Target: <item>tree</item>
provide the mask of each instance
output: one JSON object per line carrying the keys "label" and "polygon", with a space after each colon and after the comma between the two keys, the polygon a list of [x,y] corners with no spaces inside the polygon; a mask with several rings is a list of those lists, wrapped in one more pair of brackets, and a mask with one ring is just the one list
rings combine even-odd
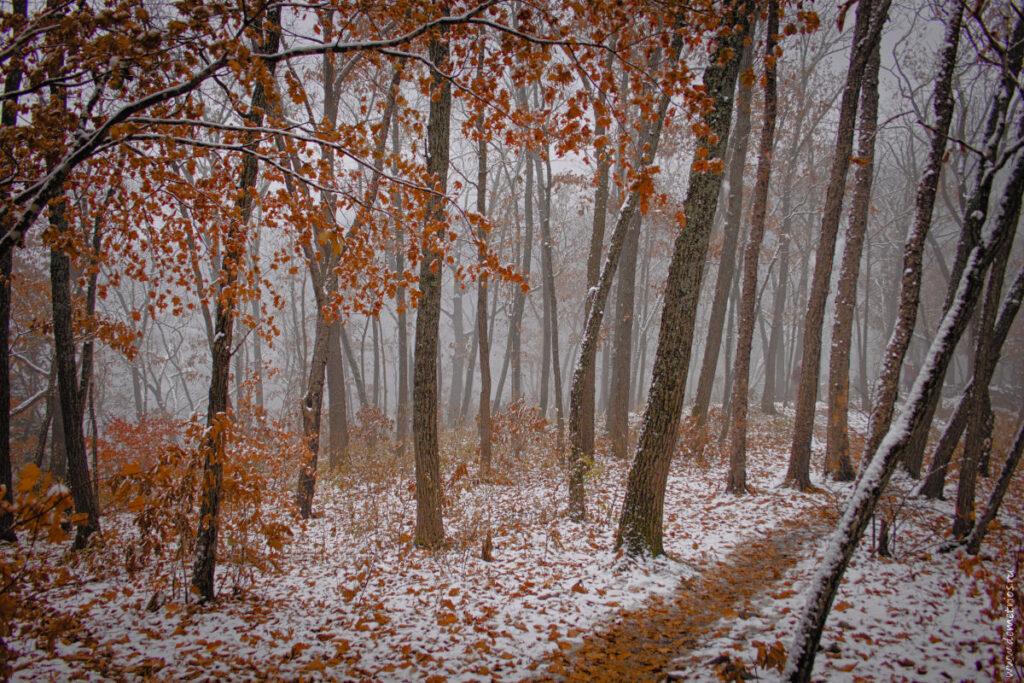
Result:
{"label": "tree", "polygon": [[755,320],[755,308],[757,293],[758,261],[765,228],[777,109],[776,78],[776,35],[778,31],[778,5],[776,0],[770,0],[767,9],[768,14],[766,35],[764,95],[765,107],[760,143],[756,185],[754,191],[750,232],[743,258],[743,279],[732,389],[730,467],[726,491],[737,495],[747,492],[746,477],[746,445],[749,367]]}
{"label": "tree", "polygon": [[840,107],[840,117],[815,260],[815,264],[804,322],[801,365],[792,448],[786,481],[799,490],[811,490],[809,466],[815,407],[819,376],[822,327],[829,288],[837,233],[840,220],[847,172],[850,164],[856,111],[864,70],[888,14],[889,0],[864,0],[858,4],[856,21],[848,73]]}
{"label": "tree", "polygon": [[[751,114],[750,109],[752,78],[741,77],[737,88],[736,105],[736,124],[731,135],[731,149],[729,165],[728,187],[729,193],[726,207],[721,255],[716,275],[714,292],[697,392],[690,415],[702,424],[705,419],[714,384],[722,342],[722,335],[726,317],[727,305],[736,267],[736,253],[743,210],[744,174],[751,127]],[[744,76],[751,69],[754,42],[750,41],[744,48],[739,70]]]}
{"label": "tree", "polygon": [[[588,370],[595,362],[600,329],[612,283],[630,224],[635,213],[641,210],[641,204],[650,200],[646,195],[650,192],[652,166],[671,101],[669,92],[664,92],[659,98],[655,116],[646,140],[638,147],[644,150],[637,176],[630,186],[628,197],[619,214],[609,242],[606,259],[596,288],[589,289],[586,321],[580,346],[579,357],[573,375],[570,393],[570,415],[569,424],[570,436],[568,466],[569,492],[569,516],[578,522],[585,518],[584,472],[586,468],[583,429],[584,395]],[[669,50],[668,64],[674,64],[679,58],[684,42],[681,30],[684,15],[680,14],[673,18],[673,35]]]}
{"label": "tree", "polygon": [[444,201],[449,165],[451,98],[451,84],[444,75],[447,69],[449,47],[442,34],[431,38],[429,48],[430,62],[433,66],[430,84],[430,100],[427,130],[427,172],[433,183],[433,192],[427,199],[425,217],[426,225],[421,246],[422,258],[419,275],[420,298],[418,303],[415,333],[415,358],[413,384],[413,426],[416,479],[417,514],[415,532],[415,544],[428,548],[439,548],[444,542],[440,469],[437,436],[438,389],[437,344],[440,313],[443,254],[441,242],[446,236],[446,213]]}
{"label": "tree", "polygon": [[752,3],[729,3],[722,17],[723,22],[730,26],[728,33],[717,38],[704,77],[704,91],[711,105],[702,116],[703,126],[690,176],[690,180],[670,263],[652,381],[636,451],[629,475],[624,503],[616,538],[616,546],[632,554],[663,554],[662,535],[662,515],[666,482],[679,425],[704,260],[721,182],[722,158],[728,140],[732,111],[732,100],[743,44],[748,36]]}
{"label": "tree", "polygon": [[[245,254],[245,229],[253,210],[253,190],[257,181],[259,160],[253,152],[245,152],[243,156],[238,182],[237,214],[230,219],[225,238],[220,282],[217,295],[215,333],[211,349],[212,367],[208,396],[199,517],[191,584],[201,601],[211,601],[215,595],[215,570],[220,508],[223,480],[223,460],[230,429],[228,383],[236,307],[234,289]],[[280,43],[280,7],[270,8],[258,50],[264,53],[276,52]],[[248,121],[257,128],[262,124],[265,110],[270,102],[264,80],[259,79],[253,89]],[[272,77],[276,63],[261,61],[268,77]]]}
{"label": "tree", "polygon": [[[1021,206],[1024,177],[1024,154],[1019,154],[1001,203],[998,217],[992,233],[981,238],[970,250],[951,305],[945,312],[924,364],[911,390],[905,407],[862,472],[841,519],[830,538],[824,559],[811,583],[808,599],[800,617],[782,678],[793,683],[810,681],[815,657],[827,617],[844,572],[870,520],[879,499],[905,450],[910,446],[913,433],[928,419],[928,406],[933,396],[941,392],[944,374],[981,293],[987,271],[1004,243],[1015,230]],[[985,164],[985,175],[995,175],[996,164]],[[980,185],[990,184],[992,179],[982,176]],[[960,242],[972,239],[965,232]],[[1024,21],[1023,17],[1018,19],[1018,28]],[[973,210],[973,201],[967,205]]]}
{"label": "tree", "polygon": [[915,202],[915,220],[904,250],[898,318],[887,346],[874,392],[876,397],[869,422],[869,431],[865,446],[864,459],[876,450],[891,423],[899,387],[899,374],[915,326],[919,300],[924,245],[929,232],[954,106],[952,95],[952,84],[957,58],[964,4],[960,1],[953,12],[947,26],[933,98],[934,117],[928,161],[920,181]]}
{"label": "tree", "polygon": [[864,70],[861,94],[858,157],[850,215],[836,296],[829,369],[828,426],[825,465],[825,473],[838,481],[851,481],[855,475],[849,452],[848,418],[849,400],[849,374],[854,310],[856,303],[857,285],[871,202],[871,193],[874,171],[875,141],[877,131],[878,75],[880,64],[880,41],[875,41]]}

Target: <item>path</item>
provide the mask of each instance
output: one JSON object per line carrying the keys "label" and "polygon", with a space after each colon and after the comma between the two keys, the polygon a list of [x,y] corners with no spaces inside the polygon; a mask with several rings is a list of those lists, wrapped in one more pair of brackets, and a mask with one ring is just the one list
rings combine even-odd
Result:
{"label": "path", "polygon": [[699,578],[683,583],[675,595],[655,597],[641,610],[621,614],[614,622],[585,637],[582,645],[568,652],[557,652],[548,660],[545,674],[539,680],[580,681],[653,681],[674,680],[669,674],[673,661],[700,644],[706,634],[737,617],[746,618],[755,614],[753,600],[775,587],[787,570],[805,557],[808,546],[824,536],[835,522],[835,511],[825,506],[809,510],[782,524],[771,536],[742,544],[719,562],[703,567]]}

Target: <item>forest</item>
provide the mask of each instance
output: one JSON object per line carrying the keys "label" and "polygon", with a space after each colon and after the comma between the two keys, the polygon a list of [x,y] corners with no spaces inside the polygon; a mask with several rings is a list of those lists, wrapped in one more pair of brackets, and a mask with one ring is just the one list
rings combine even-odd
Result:
{"label": "forest", "polygon": [[173,0],[0,0],[0,680],[663,681],[1024,680],[1024,326],[1016,319],[1024,294],[1024,244],[1015,242],[1024,196],[1024,4],[1019,0],[390,0]]}

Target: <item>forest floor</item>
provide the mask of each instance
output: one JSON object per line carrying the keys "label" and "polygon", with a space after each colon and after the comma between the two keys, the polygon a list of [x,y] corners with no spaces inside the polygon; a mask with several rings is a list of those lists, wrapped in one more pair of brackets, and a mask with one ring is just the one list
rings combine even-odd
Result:
{"label": "forest floor", "polygon": [[[93,548],[75,557],[62,545],[39,541],[21,550],[24,580],[16,595],[19,617],[0,629],[14,680],[176,680],[193,678],[351,680],[735,680],[742,675],[772,679],[791,636],[804,589],[817,564],[829,523],[837,517],[850,486],[819,483],[820,493],[798,493],[783,487],[791,418],[754,415],[748,459],[753,496],[733,497],[724,492],[726,462],[714,446],[696,457],[685,440],[671,470],[665,501],[665,546],[669,557],[633,561],[611,550],[628,466],[599,452],[587,479],[588,519],[580,526],[565,518],[566,490],[550,434],[526,440],[521,454],[499,453],[496,478],[485,483],[475,477],[473,434],[452,434],[443,448],[447,549],[430,553],[411,544],[415,510],[411,458],[380,447],[354,453],[351,467],[320,479],[313,519],[301,522],[282,506],[275,519],[289,527],[292,537],[267,565],[246,564],[246,547],[228,547],[218,575],[220,593],[213,605],[196,606],[186,593],[187,561],[171,557],[136,566],[137,520],[124,510],[105,518],[104,538]],[[1004,673],[1003,602],[1012,587],[1024,594],[1011,569],[1024,537],[1024,483],[1020,474],[978,560],[936,551],[947,540],[952,503],[910,496],[913,481],[896,477],[880,514],[893,528],[892,558],[878,557],[872,538],[865,538],[845,578],[822,642],[815,675],[824,680],[991,680]],[[994,451],[997,471],[1006,445],[999,440]],[[493,550],[485,561],[483,547],[489,537]],[[983,501],[992,479],[981,479]],[[813,471],[821,471],[818,442]]]}

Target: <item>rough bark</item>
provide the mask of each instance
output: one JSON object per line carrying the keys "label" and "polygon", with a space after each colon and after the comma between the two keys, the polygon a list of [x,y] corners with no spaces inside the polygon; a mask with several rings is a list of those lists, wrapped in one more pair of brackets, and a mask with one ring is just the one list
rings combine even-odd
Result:
{"label": "rough bark", "polygon": [[444,542],[444,530],[442,514],[442,496],[437,432],[438,338],[440,312],[443,256],[435,242],[443,238],[446,213],[443,195],[446,191],[449,162],[451,101],[451,83],[441,75],[447,71],[448,45],[441,36],[430,41],[429,54],[431,62],[436,68],[431,78],[431,93],[427,129],[427,171],[433,182],[435,192],[427,198],[426,217],[419,281],[421,295],[417,309],[413,390],[413,427],[416,479],[417,515],[414,539],[417,545],[428,548],[439,548]]}
{"label": "rough bark", "polygon": [[793,442],[786,480],[789,485],[799,490],[811,490],[810,469],[811,445],[820,369],[820,356],[825,309],[829,292],[836,240],[841,214],[847,173],[850,164],[857,107],[864,71],[875,42],[880,39],[881,30],[888,14],[889,0],[862,0],[857,7],[857,16],[849,67],[841,102],[839,123],[825,204],[823,210],[810,293],[804,321],[800,378],[797,395]]}
{"label": "rough bark", "polygon": [[747,492],[746,477],[746,439],[750,359],[755,320],[759,256],[765,230],[777,111],[776,71],[775,64],[775,36],[778,31],[778,13],[777,0],[769,0],[765,50],[764,119],[761,133],[756,181],[754,190],[750,232],[743,256],[743,278],[732,386],[730,467],[727,484],[727,492],[739,495]]}
{"label": "rough bark", "polygon": [[865,68],[861,90],[860,125],[858,144],[858,165],[855,171],[854,189],[845,245],[835,299],[835,308],[830,355],[828,413],[825,473],[837,481],[852,481],[855,473],[850,456],[848,426],[851,344],[861,259],[869,216],[873,178],[878,102],[878,75],[880,63],[880,41],[875,41],[871,54]]}
{"label": "rough bark", "polygon": [[891,423],[899,388],[900,370],[915,327],[920,293],[923,249],[929,232],[954,106],[952,95],[952,81],[956,65],[963,9],[963,3],[959,1],[947,26],[933,98],[934,120],[929,157],[917,191],[915,206],[915,219],[904,248],[900,300],[896,322],[882,361],[879,377],[875,386],[875,396],[863,458],[874,452]]}
{"label": "rough bark", "polygon": [[[736,254],[743,207],[744,187],[744,173],[751,128],[751,81],[742,78],[737,87],[735,113],[736,123],[731,136],[732,141],[728,175],[728,198],[724,222],[722,250],[717,271],[713,298],[697,391],[691,415],[699,425],[703,424],[709,406],[718,364],[729,296],[736,266]],[[744,47],[739,70],[742,74],[750,69],[753,59],[753,40]]]}
{"label": "rough bark", "polygon": [[[245,234],[253,209],[253,194],[258,174],[258,157],[247,151],[243,156],[238,185],[237,218],[230,222],[225,238],[220,283],[217,295],[215,333],[211,349],[211,376],[208,395],[207,432],[205,439],[199,516],[191,581],[192,588],[203,602],[214,599],[216,556],[223,474],[223,460],[229,428],[229,406],[228,387],[236,302],[233,291],[246,254]],[[264,54],[276,52],[280,43],[280,7],[273,7],[267,11],[268,28],[260,49]],[[261,126],[267,98],[263,79],[257,79],[247,117],[254,126]],[[266,70],[272,75],[276,64],[265,63]]]}
{"label": "rough bark", "polygon": [[[722,180],[721,173],[692,168],[683,210],[687,224],[677,234],[669,267],[658,343],[653,368],[653,377],[635,456],[628,478],[625,498],[615,544],[630,554],[663,554],[662,531],[664,494],[670,462],[677,437],[692,344],[694,324],[709,236]],[[726,21],[734,26],[729,34],[719,38],[704,75],[705,92],[713,104],[702,118],[710,134],[698,139],[698,153],[705,152],[708,159],[722,159],[728,141],[733,105],[732,99],[743,45],[749,33],[749,17],[753,4],[744,2],[730,5]]]}
{"label": "rough bark", "polygon": [[[512,400],[517,400],[522,397],[522,327],[525,308],[526,293],[517,288],[515,297],[510,325],[511,386]],[[525,163],[526,167],[525,172],[526,178],[524,192],[525,200],[525,235],[522,247],[522,258],[521,269],[524,282],[529,283],[532,260],[533,232],[534,228],[532,219],[533,173],[533,167],[527,154]]]}

